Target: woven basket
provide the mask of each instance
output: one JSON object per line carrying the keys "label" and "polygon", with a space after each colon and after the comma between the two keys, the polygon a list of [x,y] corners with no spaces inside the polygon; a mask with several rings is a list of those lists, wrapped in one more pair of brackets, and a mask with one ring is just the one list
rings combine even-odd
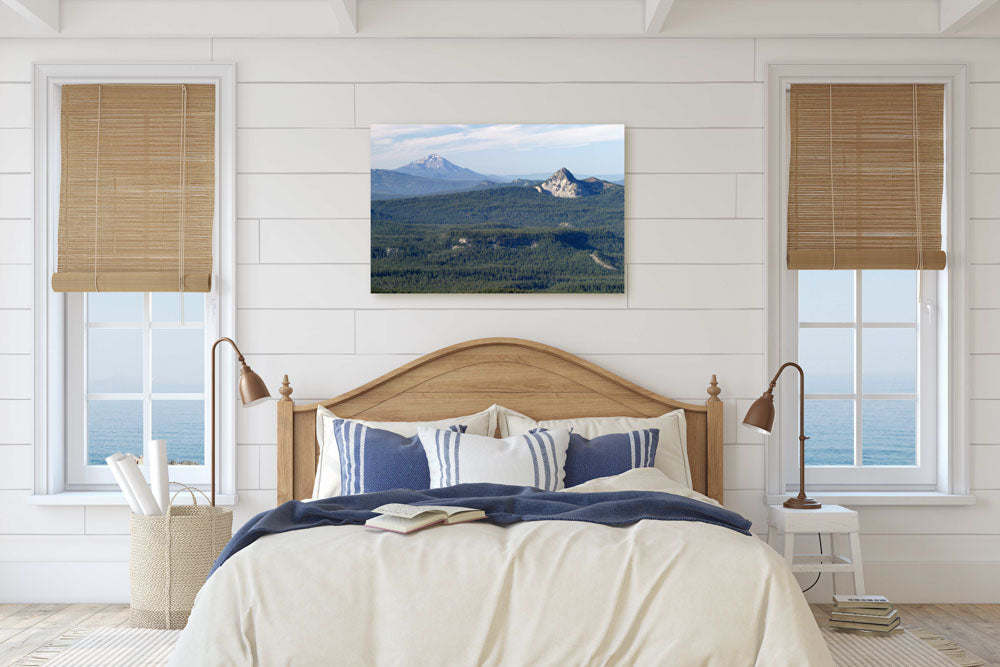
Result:
{"label": "woven basket", "polygon": [[130,622],[133,627],[179,629],[185,626],[197,593],[205,582],[213,564],[232,535],[232,509],[198,504],[192,489],[188,488],[196,504],[171,506],[167,516],[147,516],[131,513],[131,530],[130,570],[131,588]]}

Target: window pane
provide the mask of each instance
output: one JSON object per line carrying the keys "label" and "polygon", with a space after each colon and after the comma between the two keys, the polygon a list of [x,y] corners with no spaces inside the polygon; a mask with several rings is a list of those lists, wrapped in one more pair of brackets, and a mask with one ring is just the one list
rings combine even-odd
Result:
{"label": "window pane", "polygon": [[87,363],[88,393],[134,393],[142,391],[142,348],[141,331],[137,329],[89,329],[87,334],[88,340],[88,358]]}
{"label": "window pane", "polygon": [[153,322],[160,322],[177,323],[181,321],[181,306],[182,302],[180,293],[173,292],[169,293],[161,292],[154,292],[151,296],[151,317]]}
{"label": "window pane", "polygon": [[185,293],[183,298],[184,304],[184,321],[191,323],[200,323],[204,321],[205,298],[205,293]]}
{"label": "window pane", "polygon": [[88,322],[105,322],[138,323],[142,320],[143,310],[143,294],[134,292],[95,292],[87,294],[87,300]]}
{"label": "window pane", "polygon": [[204,311],[205,297],[204,293],[152,293],[151,313],[153,322],[162,323],[199,323],[204,321]]}
{"label": "window pane", "polygon": [[806,270],[798,272],[798,316],[800,322],[854,322],[854,271],[847,270],[827,271]]}
{"label": "window pane", "polygon": [[805,383],[806,393],[854,393],[854,329],[799,329],[799,348],[798,361],[805,371]]}
{"label": "window pane", "polygon": [[916,465],[916,400],[873,400],[867,399],[862,401],[862,461],[864,465]]}
{"label": "window pane", "polygon": [[805,405],[805,435],[809,437],[805,445],[805,455],[806,465],[854,465],[854,402],[850,400],[806,400]]}
{"label": "window pane", "polygon": [[201,393],[204,389],[204,352],[203,329],[155,329],[151,332],[152,376],[152,391],[157,393],[172,392],[188,392]]}
{"label": "window pane", "polygon": [[87,441],[88,445],[87,458],[88,465],[104,465],[107,457],[117,452],[128,453],[140,458],[143,454],[142,400],[88,400]]}
{"label": "window pane", "polygon": [[880,270],[878,271],[862,271],[862,319],[866,322],[915,322],[917,307],[917,273],[913,271],[902,271]]}
{"label": "window pane", "polygon": [[200,400],[154,400],[152,404],[152,438],[166,440],[168,461],[173,465],[203,465],[205,448],[204,402]]}
{"label": "window pane", "polygon": [[917,360],[916,329],[865,329],[862,333],[862,393],[916,393],[916,370]]}

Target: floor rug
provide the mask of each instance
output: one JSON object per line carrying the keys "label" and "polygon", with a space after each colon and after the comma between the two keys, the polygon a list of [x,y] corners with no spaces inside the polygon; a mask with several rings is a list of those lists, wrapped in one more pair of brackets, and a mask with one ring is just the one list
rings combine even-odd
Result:
{"label": "floor rug", "polygon": [[912,667],[976,667],[987,664],[982,660],[969,653],[951,641],[924,630],[910,629],[888,635],[879,635],[838,630],[821,625],[821,631],[829,647],[837,667],[898,667],[903,664]]}
{"label": "floor rug", "polygon": [[112,666],[157,667],[167,665],[175,643],[181,631],[124,627],[108,628],[72,628],[27,656],[14,663],[14,667],[107,667]]}

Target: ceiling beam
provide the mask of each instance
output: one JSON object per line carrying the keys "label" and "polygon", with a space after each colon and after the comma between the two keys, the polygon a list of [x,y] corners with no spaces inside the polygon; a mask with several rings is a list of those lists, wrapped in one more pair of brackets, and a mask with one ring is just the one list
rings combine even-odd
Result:
{"label": "ceiling beam", "polygon": [[60,0],[0,0],[4,4],[36,26],[40,26],[49,32],[60,33]]}
{"label": "ceiling beam", "polygon": [[357,13],[358,7],[358,0],[330,0],[334,12],[342,32],[346,32],[357,33],[358,29]]}
{"label": "ceiling beam", "polygon": [[645,0],[645,32],[648,34],[658,34],[660,33],[673,6],[675,0]]}
{"label": "ceiling beam", "polygon": [[939,0],[940,21],[939,28],[941,33],[954,33],[970,25],[977,17],[996,4],[998,0]]}

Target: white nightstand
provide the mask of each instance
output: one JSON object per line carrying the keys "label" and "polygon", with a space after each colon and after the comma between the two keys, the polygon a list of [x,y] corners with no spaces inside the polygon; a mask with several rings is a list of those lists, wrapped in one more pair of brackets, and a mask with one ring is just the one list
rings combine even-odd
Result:
{"label": "white nightstand", "polygon": [[[788,509],[780,505],[770,505],[768,511],[768,544],[772,546],[777,532],[784,532],[784,557],[794,573],[849,573],[853,573],[855,594],[860,595],[865,594],[865,590],[859,532],[860,528],[857,512],[835,505],[825,505],[819,509],[807,510]],[[831,554],[794,554],[794,540],[796,534],[816,534],[830,533]],[[849,534],[850,550],[850,559],[835,554],[834,534]],[[834,594],[838,593],[835,575],[833,580]]]}

